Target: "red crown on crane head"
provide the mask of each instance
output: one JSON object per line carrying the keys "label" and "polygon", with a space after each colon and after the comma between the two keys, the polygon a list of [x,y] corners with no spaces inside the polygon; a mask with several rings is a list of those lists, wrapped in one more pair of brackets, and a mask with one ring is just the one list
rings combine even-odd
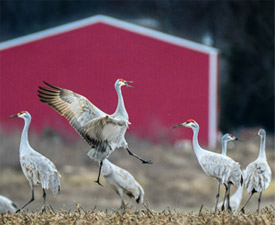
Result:
{"label": "red crown on crane head", "polygon": [[187,123],[195,123],[195,120],[191,119],[190,119],[185,122]]}

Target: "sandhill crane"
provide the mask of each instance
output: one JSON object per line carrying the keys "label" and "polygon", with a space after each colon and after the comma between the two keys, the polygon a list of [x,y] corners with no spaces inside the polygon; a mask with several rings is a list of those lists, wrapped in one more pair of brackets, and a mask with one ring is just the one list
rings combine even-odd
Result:
{"label": "sandhill crane", "polygon": [[[238,140],[239,140],[238,138],[229,133],[225,133],[227,134],[223,135],[222,140],[222,155],[226,155],[227,153],[227,144],[229,141]],[[221,205],[221,210],[225,210],[223,209],[227,208],[226,205],[227,201],[226,200],[226,192],[225,194],[222,206]],[[230,206],[231,204],[231,197],[230,199]],[[226,184],[225,187],[226,188],[227,188]],[[232,210],[233,212],[233,209],[231,206]]]}
{"label": "sandhill crane", "polygon": [[199,163],[205,173],[210,176],[218,180],[218,192],[216,198],[215,212],[216,214],[220,191],[220,185],[223,184],[226,186],[226,195],[228,200],[227,203],[228,204],[227,209],[231,210],[229,198],[230,198],[230,185],[232,184],[238,187],[241,182],[242,184],[242,177],[239,163],[236,162],[228,156],[208,151],[200,147],[198,141],[199,125],[192,119],[190,119],[185,122],[181,124],[174,126],[174,128],[183,126],[193,129],[193,148]]}
{"label": "sandhill crane", "polygon": [[[235,192],[230,198],[230,207],[231,205],[232,212],[236,212],[238,209],[242,198],[243,186],[241,183]],[[227,144],[229,141],[238,140],[239,140],[238,138],[229,133],[226,133],[222,138],[222,155],[226,155],[227,153]],[[227,206],[226,193],[223,202],[220,202],[217,207],[222,210],[227,209],[226,204]]]}
{"label": "sandhill crane", "polygon": [[43,82],[50,88],[39,87],[38,94],[41,102],[46,103],[67,119],[74,128],[92,148],[89,152],[89,156],[93,159],[100,162],[99,173],[96,182],[101,185],[99,181],[100,177],[100,173],[102,165],[102,161],[106,158],[117,148],[121,147],[127,150],[129,154],[137,158],[143,162],[141,163],[151,163],[151,160],[144,160],[129,150],[128,145],[124,137],[129,124],[128,114],[125,108],[124,101],[122,95],[121,88],[122,86],[131,87],[132,81],[127,81],[119,78],[115,83],[115,87],[118,97],[118,103],[115,112],[111,115],[106,114],[94,105],[86,98],[69,90],[52,85],[46,82]]}
{"label": "sandhill crane", "polygon": [[29,182],[32,191],[32,195],[31,200],[24,205],[24,206],[17,210],[18,212],[25,207],[34,200],[34,185],[41,183],[42,188],[43,192],[43,197],[44,203],[41,211],[45,211],[46,199],[46,193],[45,189],[51,189],[55,196],[60,190],[60,181],[59,179],[60,175],[55,166],[49,159],[44,156],[33,149],[30,145],[28,139],[28,131],[31,121],[31,115],[26,111],[22,111],[14,115],[11,115],[10,118],[18,117],[24,119],[25,124],[23,130],[21,137],[19,153],[20,157],[20,161],[21,167],[25,176]]}
{"label": "sandhill crane", "polygon": [[125,209],[125,204],[123,199],[123,195],[126,194],[130,197],[134,199],[137,203],[142,204],[144,199],[144,191],[142,187],[129,172],[117,166],[112,163],[107,159],[105,159],[104,161],[103,159],[102,170],[101,172],[107,182],[120,197],[121,199],[121,204],[120,208],[124,213]]}
{"label": "sandhill crane", "polygon": [[241,210],[244,214],[244,209],[249,201],[253,194],[257,192],[259,193],[258,204],[258,213],[260,213],[260,207],[262,192],[269,186],[271,179],[271,170],[267,162],[265,150],[266,138],[266,132],[263,128],[258,131],[258,135],[261,137],[260,148],[258,158],[254,161],[250,163],[249,163],[244,172],[245,184],[244,182],[245,187],[250,195],[244,206],[243,206]]}
{"label": "sandhill crane", "polygon": [[12,213],[16,212],[17,208],[17,207],[11,200],[4,196],[0,195],[0,213]]}

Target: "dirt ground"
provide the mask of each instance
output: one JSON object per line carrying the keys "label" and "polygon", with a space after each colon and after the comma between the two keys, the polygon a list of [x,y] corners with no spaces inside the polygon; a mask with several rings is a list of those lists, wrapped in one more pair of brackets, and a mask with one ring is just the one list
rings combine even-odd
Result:
{"label": "dirt ground", "polygon": [[[146,159],[151,159],[154,163],[146,166],[131,156],[123,149],[116,150],[109,158],[111,162],[129,171],[143,187],[145,192],[145,202],[150,209],[158,211],[168,209],[176,209],[183,212],[198,211],[202,205],[210,210],[214,206],[217,187],[217,181],[205,175],[198,163],[190,143],[184,142],[178,142],[175,147],[168,143],[156,144],[146,140],[140,140],[127,135],[128,144],[132,151]],[[65,140],[53,132],[46,131],[41,136],[31,133],[29,139],[32,147],[53,161],[61,175],[61,193],[54,198],[50,190],[47,191],[47,202],[55,209],[76,210],[76,203],[80,203],[82,207],[88,210],[99,209],[117,209],[120,205],[120,199],[102,178],[103,188],[95,183],[98,170],[98,164],[87,156],[89,146],[81,139]],[[0,132],[0,194],[10,198],[20,207],[31,198],[31,191],[28,182],[22,173],[19,161],[19,146],[21,130],[6,135]],[[239,138],[245,140],[244,142],[236,142],[229,145],[228,155],[240,163],[243,170],[249,163],[257,158],[259,149],[259,136],[255,136],[256,130],[240,132]],[[275,164],[274,137],[268,137],[266,151],[269,164],[272,170],[272,180],[268,189],[262,193],[262,207],[275,205]],[[40,186],[35,187],[35,201],[28,206],[29,211],[39,211],[42,205],[42,191]],[[247,208],[252,212],[257,209],[257,198],[256,194],[252,198]],[[136,203],[125,196],[126,203],[130,206],[136,207]],[[244,190],[242,205],[248,196],[246,190]],[[231,195],[237,189],[232,186]],[[215,151],[220,151],[220,144]],[[224,193],[222,187],[221,197]]]}

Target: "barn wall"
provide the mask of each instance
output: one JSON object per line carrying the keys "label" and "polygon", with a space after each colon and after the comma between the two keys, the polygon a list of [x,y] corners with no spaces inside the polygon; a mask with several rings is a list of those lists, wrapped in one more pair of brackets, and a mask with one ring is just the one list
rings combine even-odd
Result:
{"label": "barn wall", "polygon": [[172,126],[191,118],[197,120],[201,127],[199,138],[203,144],[208,144],[209,98],[209,54],[197,51],[133,32],[100,22],[94,24],[6,49],[0,51],[1,63],[0,97],[1,102],[0,121],[3,127],[16,126],[22,126],[22,122],[17,120],[8,120],[7,116],[27,109],[33,117],[32,127],[39,132],[44,126],[52,127],[61,132],[72,129],[66,120],[62,118],[48,106],[38,101],[37,92],[37,87],[43,85],[42,81],[46,81],[55,85],[69,89],[85,96],[102,110],[108,113],[113,113],[117,103],[117,97],[114,87],[114,83],[117,78],[121,78],[134,81],[134,88],[123,88],[123,94],[131,123],[129,133],[159,141],[173,140],[181,138],[191,138],[192,131],[186,130],[171,130]]}

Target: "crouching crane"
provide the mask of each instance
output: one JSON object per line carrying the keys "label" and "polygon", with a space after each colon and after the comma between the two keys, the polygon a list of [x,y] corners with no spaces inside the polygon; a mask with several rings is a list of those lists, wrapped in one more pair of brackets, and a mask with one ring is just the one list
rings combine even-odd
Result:
{"label": "crouching crane", "polygon": [[107,182],[121,198],[121,204],[120,208],[123,213],[125,210],[125,204],[123,198],[124,194],[125,194],[134,199],[137,203],[141,205],[143,203],[144,197],[144,191],[142,187],[129,172],[117,166],[112,163],[107,159],[105,159],[104,161],[103,159],[102,170],[101,172]]}
{"label": "crouching crane", "polygon": [[11,200],[4,196],[0,195],[0,213],[13,213],[17,211],[17,207]]}
{"label": "crouching crane", "polygon": [[128,144],[124,137],[127,129],[130,123],[128,119],[128,114],[125,108],[124,102],[121,90],[121,86],[131,87],[130,82],[122,79],[118,79],[115,83],[115,87],[118,97],[118,102],[116,110],[112,115],[106,114],[90,102],[87,98],[72,91],[52,85],[48,83],[44,82],[49,88],[39,87],[38,94],[41,102],[46,103],[67,119],[73,127],[91,147],[89,153],[89,157],[99,162],[99,171],[97,180],[96,181],[100,186],[100,176],[103,160],[108,157],[114,150],[121,147],[127,150],[129,154],[137,158],[144,163],[152,163],[151,160],[145,160],[134,153],[128,148]]}
{"label": "crouching crane", "polygon": [[44,156],[33,149],[30,145],[28,139],[28,131],[31,121],[31,115],[26,111],[22,111],[14,115],[10,116],[10,118],[18,117],[24,119],[25,123],[21,137],[19,152],[20,157],[20,161],[21,167],[25,176],[29,182],[32,192],[32,196],[30,201],[29,201],[19,209],[16,211],[18,212],[24,208],[34,200],[34,185],[40,183],[42,187],[43,193],[43,197],[44,203],[42,208],[42,212],[45,211],[46,201],[46,193],[45,189],[51,189],[55,196],[60,190],[60,178],[59,180],[60,175],[55,166],[49,159]]}

